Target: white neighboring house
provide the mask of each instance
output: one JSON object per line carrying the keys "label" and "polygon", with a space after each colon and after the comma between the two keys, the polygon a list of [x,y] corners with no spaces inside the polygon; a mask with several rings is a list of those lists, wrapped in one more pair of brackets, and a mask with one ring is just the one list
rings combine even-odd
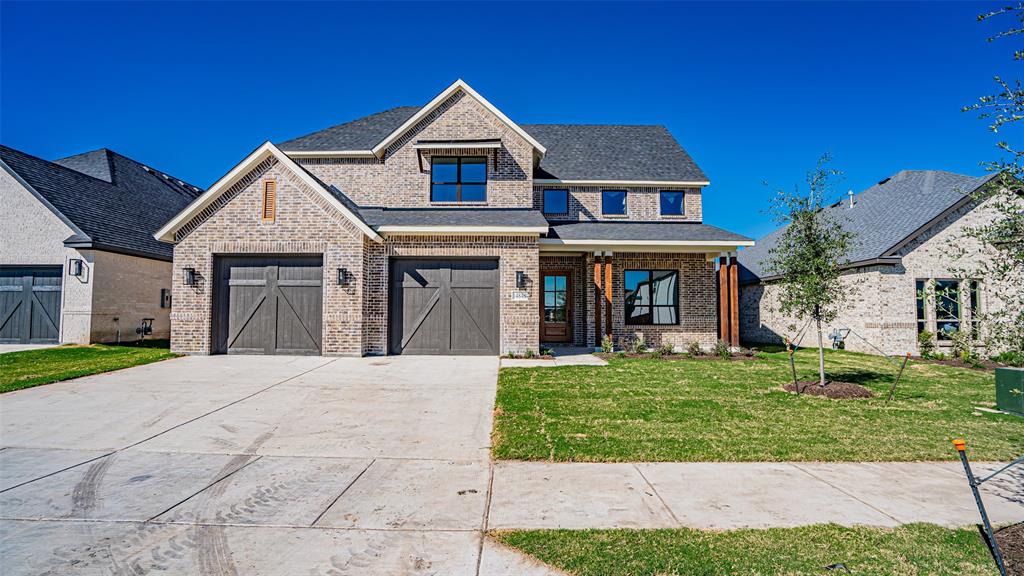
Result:
{"label": "white neighboring house", "polygon": [[146,338],[168,338],[172,247],[152,239],[152,233],[201,193],[201,189],[104,148],[50,162],[0,144],[0,202],[6,208],[0,218],[0,343],[81,343],[137,340],[142,323],[151,323],[152,331]]}
{"label": "white neighboring house", "polygon": [[[993,221],[994,213],[987,201],[979,203],[972,195],[996,175],[973,177],[941,171],[903,170],[868,189],[828,208],[842,225],[856,234],[856,244],[848,256],[844,280],[852,295],[835,321],[825,327],[826,336],[836,329],[852,329],[845,342],[846,349],[878,354],[872,345],[891,356],[918,352],[918,334],[925,330],[935,334],[938,350],[947,352],[951,344],[950,333],[960,329],[985,328],[976,324],[977,310],[995,311],[1003,304],[995,297],[991,279],[979,278],[959,282],[954,271],[990,257],[977,241],[964,239],[963,228]],[[781,343],[784,337],[794,337],[805,323],[780,314],[778,276],[767,270],[765,262],[780,234],[781,228],[758,240],[755,247],[739,252],[741,335],[745,342],[758,343]],[[968,252],[960,261],[951,257],[954,243]],[[811,329],[803,335],[803,346],[816,345]]]}

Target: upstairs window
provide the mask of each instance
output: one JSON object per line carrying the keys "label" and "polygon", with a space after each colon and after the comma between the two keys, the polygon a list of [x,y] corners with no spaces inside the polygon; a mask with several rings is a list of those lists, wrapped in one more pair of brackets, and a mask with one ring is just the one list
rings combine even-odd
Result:
{"label": "upstairs window", "polygon": [[623,190],[604,190],[602,193],[602,215],[626,215],[626,200],[627,192]]}
{"label": "upstairs window", "polygon": [[568,213],[568,191],[563,189],[544,189],[543,194],[542,209],[544,214],[564,214]]}
{"label": "upstairs window", "polygon": [[625,324],[630,325],[673,325],[678,323],[678,270],[625,270],[624,275],[624,298]]}
{"label": "upstairs window", "polygon": [[662,216],[683,216],[685,212],[684,203],[684,192],[680,191],[660,191],[660,211]]}
{"label": "upstairs window", "polygon": [[486,157],[431,157],[431,202],[486,202],[486,190],[487,174]]}

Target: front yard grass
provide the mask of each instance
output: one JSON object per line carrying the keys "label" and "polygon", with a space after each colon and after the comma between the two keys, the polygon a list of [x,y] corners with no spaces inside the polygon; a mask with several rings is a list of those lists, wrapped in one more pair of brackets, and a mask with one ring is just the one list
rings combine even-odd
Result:
{"label": "front yard grass", "polygon": [[[1024,453],[1024,418],[973,411],[974,406],[994,407],[994,377],[993,373],[934,364],[909,364],[891,403],[885,406],[885,397],[897,370],[882,357],[830,350],[825,360],[829,378],[861,384],[874,391],[875,398],[863,400],[836,400],[786,393],[780,387],[792,378],[786,352],[762,353],[752,361],[626,359],[613,357],[606,367],[581,366],[536,368],[504,368],[500,371],[492,445],[494,458],[563,461],[909,461],[958,459],[950,441],[954,437],[965,437],[972,460],[1010,460]],[[799,379],[813,379],[816,372],[816,350],[807,349],[796,354]]]}
{"label": "front yard grass", "polygon": [[[993,576],[998,573],[988,549],[976,528],[951,529],[928,524],[912,524],[896,528],[844,527],[833,525],[723,531],[687,529],[637,530],[545,530],[492,533],[493,538],[577,576],[660,575],[715,576],[728,574],[789,576],[835,574],[902,576],[934,575]],[[839,567],[824,567],[844,564],[849,572]]]}
{"label": "front yard grass", "polygon": [[8,392],[69,379],[151,363],[178,356],[168,350],[166,341],[147,341],[143,344],[118,346],[97,344],[86,346],[70,345],[27,351],[0,354],[0,393]]}

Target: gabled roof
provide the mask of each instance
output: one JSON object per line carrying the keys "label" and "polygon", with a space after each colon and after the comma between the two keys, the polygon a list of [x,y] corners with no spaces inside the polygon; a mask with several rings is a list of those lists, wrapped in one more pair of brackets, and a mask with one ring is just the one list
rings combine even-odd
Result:
{"label": "gabled roof", "polygon": [[283,142],[278,146],[291,156],[326,156],[373,157],[448,98],[455,89],[462,89],[480,101],[542,151],[543,157],[535,169],[534,177],[538,183],[612,185],[628,182],[638,185],[708,185],[708,179],[701,169],[664,126],[621,125],[537,124],[515,125],[463,82],[458,81],[424,107],[397,107]]}
{"label": "gabled roof", "polygon": [[99,249],[167,260],[171,258],[171,247],[153,240],[151,234],[198,195],[198,189],[177,179],[152,170],[131,159],[106,149],[97,150],[53,162],[48,161],[0,144],[0,159],[5,167],[76,233],[67,241],[77,247]]}
{"label": "gabled roof", "polygon": [[[889,263],[896,263],[895,252],[951,211],[971,200],[971,194],[996,175],[974,177],[936,170],[903,170],[854,196],[852,209],[847,198],[825,209],[845,228],[855,234],[854,246],[845,258],[851,267],[863,263],[889,259]],[[771,271],[764,269],[770,251],[777,243],[785,227],[774,231],[758,241],[755,247],[739,252],[741,282],[750,282],[774,277]]]}
{"label": "gabled roof", "polygon": [[297,164],[273,144],[268,141],[261,145],[200,196],[153,234],[154,238],[166,242],[173,242],[175,233],[208,206],[223,194],[261,162],[272,156],[286,168],[290,170],[308,186],[323,197],[331,206],[337,210],[365,235],[376,241],[383,240],[358,214],[351,202],[338,191],[328,187],[304,168]]}
{"label": "gabled roof", "polygon": [[534,177],[539,180],[554,179],[566,181],[617,180],[683,182],[706,186],[708,179],[701,169],[664,126],[617,125],[528,124],[523,127],[548,147],[548,152],[535,169]]}

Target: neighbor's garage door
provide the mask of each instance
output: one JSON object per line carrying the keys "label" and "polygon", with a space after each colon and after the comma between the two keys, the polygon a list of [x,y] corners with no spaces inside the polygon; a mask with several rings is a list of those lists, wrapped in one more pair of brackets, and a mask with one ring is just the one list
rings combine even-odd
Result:
{"label": "neighbor's garage door", "polygon": [[225,257],[217,259],[216,284],[217,352],[232,354],[284,354],[315,355],[321,353],[322,328],[322,261],[319,256],[306,257],[252,256],[248,257]]}
{"label": "neighbor's garage door", "polygon": [[389,352],[393,354],[477,354],[486,355],[498,353],[499,315],[498,262],[494,260],[440,260],[394,259],[391,264]]}
{"label": "neighbor's garage door", "polygon": [[59,339],[59,324],[60,320],[62,268],[58,266],[54,267],[32,267],[0,266],[0,343],[56,343]]}

